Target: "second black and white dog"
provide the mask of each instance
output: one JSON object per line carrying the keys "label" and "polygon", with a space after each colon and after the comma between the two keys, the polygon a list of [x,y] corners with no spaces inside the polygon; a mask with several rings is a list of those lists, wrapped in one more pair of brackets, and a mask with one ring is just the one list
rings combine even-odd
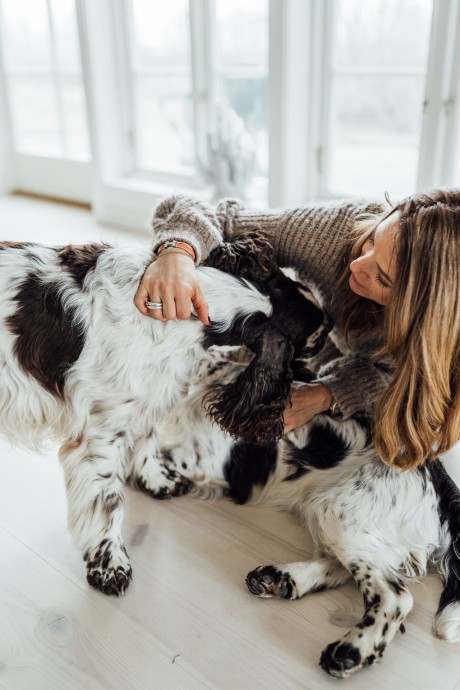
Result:
{"label": "second black and white dog", "polygon": [[[319,663],[332,676],[343,678],[379,660],[411,609],[413,601],[409,588],[411,581],[424,577],[429,559],[437,561],[444,586],[434,624],[434,631],[440,637],[451,642],[460,642],[460,492],[448,476],[439,460],[424,465],[413,471],[403,472],[384,465],[374,450],[368,418],[359,415],[342,422],[322,413],[278,442],[262,447],[240,440],[235,441],[208,418],[203,410],[203,402],[216,385],[229,384],[248,366],[239,362],[240,352],[209,351],[190,387],[188,397],[176,408],[158,431],[156,457],[157,466],[181,474],[195,493],[203,497],[217,497],[225,493],[237,502],[269,506],[295,513],[312,535],[316,546],[313,558],[309,561],[258,566],[247,575],[246,584],[254,596],[296,599],[309,593],[338,586],[351,578],[355,580],[364,597],[364,610],[361,620],[343,638],[325,647]],[[311,381],[308,371],[303,377],[299,368],[295,378]]]}
{"label": "second black and white dog", "polygon": [[[149,248],[96,245],[56,248],[27,243],[0,243],[0,434],[15,444],[38,450],[40,443],[49,438],[60,441],[60,457],[66,483],[69,529],[86,562],[88,582],[108,595],[123,593],[131,578],[131,566],[121,535],[124,484],[128,482],[153,495],[182,492],[184,479],[151,460],[157,426],[186,390],[193,372],[208,345],[244,343],[255,353],[252,365],[235,381],[218,388],[208,397],[213,416],[232,434],[257,441],[259,432],[277,439],[283,431],[280,413],[289,397],[292,359],[304,351],[319,349],[329,326],[312,297],[292,281],[287,281],[274,264],[270,246],[258,237],[249,237],[239,245],[220,248],[214,258],[221,269],[237,261],[239,278],[209,267],[199,268],[199,279],[212,314],[218,314],[219,321],[206,328],[196,319],[164,323],[142,315],[132,303],[139,281],[152,256]],[[286,327],[287,314],[278,311],[280,288],[290,291],[296,311],[289,316],[290,326]],[[253,425],[247,425],[246,406],[262,413],[253,415]],[[253,276],[257,287],[243,279]]]}

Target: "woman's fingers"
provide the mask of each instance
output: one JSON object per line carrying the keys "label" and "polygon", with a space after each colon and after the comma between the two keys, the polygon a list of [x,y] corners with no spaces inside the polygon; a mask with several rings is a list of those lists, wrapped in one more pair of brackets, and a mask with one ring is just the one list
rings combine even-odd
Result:
{"label": "woman's fingers", "polygon": [[[205,325],[209,324],[208,313],[208,306],[201,290],[195,268],[189,257],[178,254],[163,255],[150,265],[146,270],[137,291],[134,301],[138,309],[144,314],[159,320],[189,319],[194,309],[198,317]],[[145,302],[162,303],[162,309],[149,309]]]}
{"label": "woman's fingers", "polygon": [[149,300],[149,295],[147,287],[142,281],[135,295],[134,302],[139,311],[143,314],[148,316],[150,313],[145,303]]}
{"label": "woman's fingers", "polygon": [[197,316],[200,321],[205,325],[210,325],[211,322],[209,318],[209,310],[208,305],[204,297],[199,284],[195,291],[195,295],[192,301]]}
{"label": "woman's fingers", "polygon": [[317,414],[319,414],[329,409],[332,399],[332,395],[330,391],[324,384],[318,383],[311,384],[298,382],[293,382],[291,389],[291,405],[286,407],[284,411],[284,434],[308,422]]}

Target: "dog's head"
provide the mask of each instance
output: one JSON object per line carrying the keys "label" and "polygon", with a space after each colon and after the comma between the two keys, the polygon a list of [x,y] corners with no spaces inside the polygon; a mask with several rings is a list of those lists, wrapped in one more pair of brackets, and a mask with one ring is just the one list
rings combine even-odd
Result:
{"label": "dog's head", "polygon": [[235,243],[226,243],[218,247],[209,257],[208,264],[251,282],[262,292],[269,296],[272,306],[272,316],[260,318],[260,314],[246,320],[244,329],[235,329],[232,342],[224,342],[220,344],[244,344],[254,352],[254,357],[246,369],[230,384],[219,385],[205,397],[205,408],[218,424],[234,437],[264,446],[278,440],[283,434],[283,412],[290,399],[290,393],[293,371],[299,370],[299,362],[317,353],[323,346],[332,323],[324,313],[310,290],[284,273],[275,262],[273,248],[261,233],[251,233]]}

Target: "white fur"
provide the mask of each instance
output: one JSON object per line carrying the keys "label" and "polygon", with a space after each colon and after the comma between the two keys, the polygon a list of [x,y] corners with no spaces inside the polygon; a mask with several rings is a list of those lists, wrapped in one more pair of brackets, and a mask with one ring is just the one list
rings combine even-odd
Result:
{"label": "white fur", "polygon": [[[25,249],[9,248],[0,250],[0,371],[0,433],[14,443],[36,449],[49,437],[62,442],[60,454],[67,488],[69,524],[73,536],[88,563],[91,583],[107,592],[122,593],[132,574],[121,537],[123,487],[129,477],[149,492],[156,480],[155,471],[141,467],[149,437],[166,414],[187,390],[193,370],[202,355],[203,325],[197,319],[163,322],[142,315],[134,305],[133,299],[142,274],[150,260],[149,249],[132,247],[109,248],[99,256],[95,270],[88,272],[82,289],[58,259],[57,251],[32,244]],[[80,355],[67,373],[63,398],[52,393],[20,366],[14,349],[17,336],[12,333],[8,320],[19,308],[16,296],[20,287],[30,281],[30,275],[38,277],[42,286],[57,286],[64,306],[75,310],[73,323],[82,330],[84,344]],[[220,320],[216,327],[221,331],[230,327],[236,317],[248,316],[256,311],[271,314],[271,301],[249,284],[211,268],[198,268],[199,280],[212,315]],[[109,566],[102,566],[104,557]]]}
{"label": "white fur", "polygon": [[[261,566],[248,575],[248,586],[252,592],[262,597],[277,596],[299,597],[318,588],[339,586],[353,575],[365,597],[367,623],[350,630],[342,639],[325,649],[320,663],[330,674],[342,678],[379,659],[412,607],[412,598],[408,589],[410,582],[425,575],[429,559],[440,560],[448,545],[450,537],[440,523],[436,493],[428,472],[418,470],[405,472],[386,467],[379,459],[369,441],[365,426],[353,419],[343,422],[321,414],[312,422],[292,432],[278,443],[276,466],[263,487],[253,486],[250,503],[293,512],[309,530],[316,544],[315,557],[308,562]],[[203,414],[200,401],[217,380],[227,382],[237,375],[243,365],[229,361],[224,354],[210,351],[191,385],[189,398],[182,401],[158,432],[157,442],[168,449],[167,467],[186,475],[200,496],[219,497],[228,486],[225,477],[225,467],[233,443],[227,434],[216,427]],[[334,466],[323,469],[313,468],[293,481],[288,479],[296,469],[289,461],[293,446],[301,449],[308,446],[313,426],[317,433],[333,431],[348,449],[344,458]],[[460,602],[449,605],[437,615],[434,628],[437,635],[451,642],[460,641]],[[359,650],[360,661],[347,667],[343,660],[349,649]],[[181,463],[186,457],[188,466],[184,470]],[[164,462],[160,453],[156,462]],[[187,436],[183,435],[184,419]]]}
{"label": "white fur", "polygon": [[454,602],[447,605],[440,613],[436,615],[433,627],[435,634],[440,638],[452,643],[456,642],[460,642],[460,602]]}

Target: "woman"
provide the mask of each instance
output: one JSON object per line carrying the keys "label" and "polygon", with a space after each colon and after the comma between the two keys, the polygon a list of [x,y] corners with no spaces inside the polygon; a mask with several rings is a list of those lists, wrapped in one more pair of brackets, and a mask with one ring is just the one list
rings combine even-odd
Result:
{"label": "woman", "polygon": [[264,232],[273,244],[279,265],[297,268],[301,280],[314,283],[325,310],[333,317],[335,326],[315,368],[318,376],[313,384],[294,384],[291,407],[285,413],[285,431],[290,431],[326,409],[345,418],[360,410],[375,411],[374,442],[385,463],[409,469],[450,448],[460,436],[460,190],[438,190],[408,197],[393,208],[350,201],[271,212],[250,211],[232,199],[220,203],[215,213],[207,204],[184,197],[171,197],[160,203],[153,216],[154,246],[158,259],[147,268],[134,301],[141,312],[160,319],[189,318],[193,305],[202,323],[208,323],[208,312],[194,269],[222,239],[229,241],[255,228]]}

